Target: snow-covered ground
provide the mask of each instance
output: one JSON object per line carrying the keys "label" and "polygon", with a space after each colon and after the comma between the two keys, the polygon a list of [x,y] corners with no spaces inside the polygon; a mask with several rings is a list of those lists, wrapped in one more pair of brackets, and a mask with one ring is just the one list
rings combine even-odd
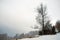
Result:
{"label": "snow-covered ground", "polygon": [[18,39],[21,40],[60,40],[60,33],[55,34],[57,35],[45,35],[34,38],[30,38]]}

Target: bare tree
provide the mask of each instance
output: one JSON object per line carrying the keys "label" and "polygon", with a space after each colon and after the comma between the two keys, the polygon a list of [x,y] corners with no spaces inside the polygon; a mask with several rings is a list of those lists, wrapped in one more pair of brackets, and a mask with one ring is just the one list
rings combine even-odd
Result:
{"label": "bare tree", "polygon": [[40,7],[37,8],[38,13],[38,17],[37,15],[36,19],[40,26],[42,26],[42,32],[44,29],[44,27],[47,21],[48,21],[47,18],[47,13],[46,9],[47,9],[45,5],[44,7],[42,3],[40,6]]}

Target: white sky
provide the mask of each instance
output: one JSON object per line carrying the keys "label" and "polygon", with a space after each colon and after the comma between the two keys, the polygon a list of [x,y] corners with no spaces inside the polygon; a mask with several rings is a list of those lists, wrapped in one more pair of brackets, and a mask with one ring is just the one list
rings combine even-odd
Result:
{"label": "white sky", "polygon": [[[47,6],[48,11],[47,9],[48,13],[48,14],[51,20],[51,24],[52,22],[54,24],[56,20],[59,20],[60,16],[59,12],[60,14],[60,0],[0,0],[0,22],[1,24],[0,25],[2,24],[3,25],[7,26],[6,29],[8,28],[15,31],[15,33],[19,33],[26,32],[32,30],[30,27],[34,25],[35,24],[36,24],[35,20],[35,16],[37,12],[36,13],[36,9],[40,4],[42,1],[44,5],[48,5]],[[5,34],[7,32],[8,33],[6,30]],[[4,26],[4,28],[5,28],[5,27]],[[10,30],[9,29],[9,31],[10,31]],[[1,26],[0,26],[0,27],[1,27]]]}

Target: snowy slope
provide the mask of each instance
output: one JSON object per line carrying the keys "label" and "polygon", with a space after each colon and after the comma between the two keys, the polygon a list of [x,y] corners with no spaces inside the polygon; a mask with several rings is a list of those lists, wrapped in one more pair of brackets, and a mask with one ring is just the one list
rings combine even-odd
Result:
{"label": "snowy slope", "polygon": [[18,39],[21,40],[60,40],[60,33],[59,33],[55,35],[47,35],[41,36],[34,38],[30,38]]}

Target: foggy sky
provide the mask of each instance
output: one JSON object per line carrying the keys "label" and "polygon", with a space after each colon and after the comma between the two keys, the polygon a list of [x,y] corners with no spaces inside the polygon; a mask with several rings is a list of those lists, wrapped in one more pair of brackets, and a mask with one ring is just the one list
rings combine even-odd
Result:
{"label": "foggy sky", "polygon": [[47,5],[47,9],[48,15],[51,20],[51,23],[54,24],[55,24],[56,20],[60,20],[60,0],[0,0],[0,33],[9,33],[11,35],[15,33],[20,33],[27,32],[33,30],[31,27],[32,25],[33,27],[36,23],[35,17],[37,13],[36,8],[41,4],[39,3],[44,3],[42,4]]}

